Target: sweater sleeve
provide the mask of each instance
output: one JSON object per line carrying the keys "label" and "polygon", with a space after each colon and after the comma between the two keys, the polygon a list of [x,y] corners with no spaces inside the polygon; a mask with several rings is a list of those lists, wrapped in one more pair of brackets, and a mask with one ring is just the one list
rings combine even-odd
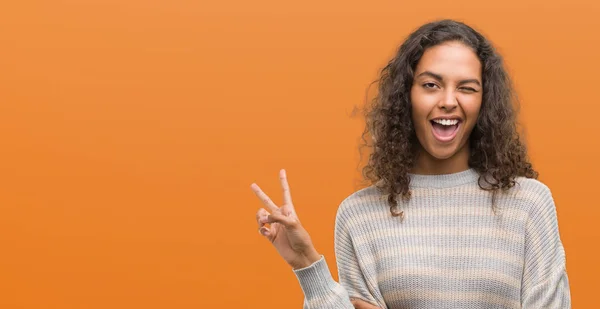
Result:
{"label": "sweater sleeve", "polygon": [[342,215],[343,203],[339,209],[336,217],[335,232],[335,251],[340,281],[339,283],[334,280],[323,257],[318,261],[306,268],[300,269],[294,271],[299,281],[305,296],[304,305],[304,309],[354,309],[349,297],[356,298],[378,306],[378,303],[371,294],[365,279],[358,264],[356,255],[347,226],[346,216]]}
{"label": "sweater sleeve", "polygon": [[301,286],[305,297],[304,302],[304,309],[354,309],[347,292],[344,287],[334,280],[330,272],[324,256],[321,259],[308,267],[300,269],[294,270]]}
{"label": "sweater sleeve", "polygon": [[547,308],[554,308],[558,309],[571,308],[571,301],[569,283],[566,270],[565,252],[560,237],[558,227],[556,209],[550,190],[545,185],[540,190],[539,197],[532,207],[526,227],[525,240],[525,262],[522,283],[522,309]]}

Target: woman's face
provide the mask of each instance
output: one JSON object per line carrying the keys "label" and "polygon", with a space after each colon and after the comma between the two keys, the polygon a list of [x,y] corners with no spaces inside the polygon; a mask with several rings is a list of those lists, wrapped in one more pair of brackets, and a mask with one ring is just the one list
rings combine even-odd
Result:
{"label": "woman's face", "polygon": [[447,42],[427,49],[418,63],[415,72],[415,76],[411,90],[412,117],[417,137],[424,151],[420,153],[419,161],[426,159],[436,161],[459,157],[463,160],[468,160],[469,152],[468,142],[470,134],[477,120],[482,100],[482,89],[481,64],[476,54],[468,47],[458,42]]}

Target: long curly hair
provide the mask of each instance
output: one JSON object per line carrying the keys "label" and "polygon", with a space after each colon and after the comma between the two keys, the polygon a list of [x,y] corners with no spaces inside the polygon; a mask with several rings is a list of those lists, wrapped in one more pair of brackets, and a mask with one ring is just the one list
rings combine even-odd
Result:
{"label": "long curly hair", "polygon": [[516,118],[517,99],[510,79],[504,67],[502,59],[490,42],[482,35],[464,23],[451,20],[441,20],[425,24],[409,35],[399,48],[394,58],[381,70],[379,79],[374,82],[378,84],[378,93],[371,103],[366,105],[363,111],[367,123],[361,138],[365,146],[372,150],[367,163],[362,170],[363,176],[378,188],[380,192],[386,195],[391,215],[404,217],[398,205],[398,196],[407,202],[411,197],[409,172],[416,162],[418,143],[411,115],[410,92],[413,82],[415,68],[426,49],[450,41],[460,42],[469,47],[476,53],[482,64],[483,97],[479,117],[469,138],[470,156],[468,165],[479,173],[479,188],[491,192],[491,203],[495,213],[495,202],[497,193],[515,186],[515,178],[519,176],[530,178],[537,178],[538,174],[533,168],[527,156],[527,150],[517,131]]}

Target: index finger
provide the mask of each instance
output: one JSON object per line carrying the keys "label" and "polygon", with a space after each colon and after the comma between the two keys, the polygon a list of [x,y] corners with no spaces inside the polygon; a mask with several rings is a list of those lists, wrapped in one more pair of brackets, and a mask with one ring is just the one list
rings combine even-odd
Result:
{"label": "index finger", "polygon": [[279,207],[275,205],[273,201],[269,198],[269,196],[264,193],[257,184],[253,183],[251,186],[251,188],[257,196],[263,203],[266,206],[273,212],[279,209]]}
{"label": "index finger", "polygon": [[285,169],[280,170],[280,180],[283,191],[283,196],[284,204],[292,204],[292,200],[291,196],[290,189],[287,179],[287,177]]}

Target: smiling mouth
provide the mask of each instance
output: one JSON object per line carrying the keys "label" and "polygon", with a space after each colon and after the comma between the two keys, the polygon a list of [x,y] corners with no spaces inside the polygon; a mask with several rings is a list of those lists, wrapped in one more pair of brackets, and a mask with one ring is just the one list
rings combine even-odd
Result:
{"label": "smiling mouth", "polygon": [[430,121],[432,128],[432,132],[436,140],[440,142],[449,142],[453,140],[456,136],[461,125],[462,121],[458,119],[435,119]]}

